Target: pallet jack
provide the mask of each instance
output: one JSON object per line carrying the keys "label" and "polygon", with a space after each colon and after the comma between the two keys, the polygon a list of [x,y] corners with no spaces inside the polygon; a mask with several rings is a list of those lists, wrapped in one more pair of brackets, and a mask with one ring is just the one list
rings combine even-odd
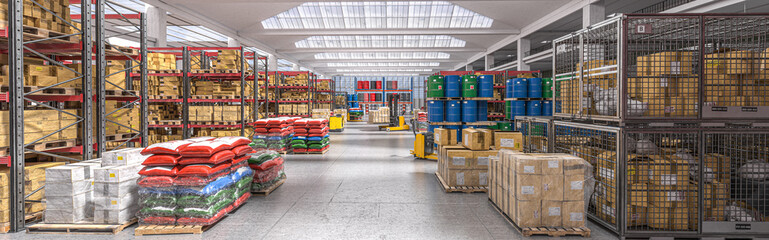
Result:
{"label": "pallet jack", "polygon": [[[421,159],[437,160],[437,156],[435,153],[434,136],[432,132],[417,132],[416,127],[413,130],[414,135],[415,133],[414,149],[409,152],[416,158]],[[412,126],[416,126],[416,119],[411,119]]]}
{"label": "pallet jack", "polygon": [[388,100],[388,106],[390,111],[389,125],[383,125],[379,126],[379,130],[385,129],[387,132],[394,131],[402,131],[410,129],[409,125],[405,124],[405,120],[404,116],[400,116],[398,106],[399,98],[400,94],[392,94]]}

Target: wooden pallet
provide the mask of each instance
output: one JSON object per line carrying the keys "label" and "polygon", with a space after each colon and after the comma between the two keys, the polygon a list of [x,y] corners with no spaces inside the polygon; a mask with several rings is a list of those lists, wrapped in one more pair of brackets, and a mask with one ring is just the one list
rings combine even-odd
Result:
{"label": "wooden pallet", "polygon": [[[25,41],[46,39],[56,37],[60,37],[55,39],[51,39],[39,42],[40,43],[79,43],[80,41],[79,35],[68,36],[66,37],[62,37],[60,36],[69,35],[63,33],[46,29],[30,26],[25,25],[23,28],[23,38]],[[7,21],[3,20],[0,23],[0,28],[6,31],[8,26]],[[7,43],[7,38],[3,36],[2,41]]]}
{"label": "wooden pallet", "polygon": [[42,142],[36,143],[32,148],[33,150],[38,151],[46,151],[59,149],[63,148],[74,147],[76,144],[76,139],[66,139],[64,140],[58,140]]}
{"label": "wooden pallet", "polygon": [[134,90],[105,90],[105,97],[132,97],[139,94],[138,91]]}
{"label": "wooden pallet", "polygon": [[172,69],[174,70],[168,69],[170,70],[149,70],[148,73],[153,74],[177,74],[182,73],[182,70]]}
{"label": "wooden pallet", "polygon": [[[44,90],[36,92],[31,95],[49,95],[53,96],[64,95],[75,95],[79,93],[79,89],[68,87],[52,87],[48,88],[36,86],[24,86],[23,88],[25,93],[29,93],[40,89],[45,88]],[[0,88],[0,92],[9,92],[11,88],[7,85],[2,85]]]}
{"label": "wooden pallet", "polygon": [[244,203],[236,207],[226,214],[220,219],[216,222],[210,225],[205,226],[191,225],[141,225],[137,227],[134,231],[134,236],[153,235],[158,235],[181,234],[201,234],[214,226],[220,222],[230,214],[235,213],[241,206],[245,205],[246,201]]}
{"label": "wooden pallet", "polygon": [[252,196],[267,196],[272,192],[279,187],[285,182],[287,178],[284,176],[279,180],[269,187],[263,190],[259,191],[252,191]]}
{"label": "wooden pallet", "polygon": [[473,193],[483,193],[487,192],[487,187],[479,187],[457,186],[448,186],[448,185],[443,179],[438,172],[435,172],[437,179],[443,188],[445,192],[450,193],[454,192]]}
{"label": "wooden pallet", "polygon": [[515,228],[525,237],[530,237],[533,235],[544,235],[552,237],[579,236],[586,237],[590,237],[591,231],[588,227],[580,228],[574,228],[552,227],[527,227],[521,228],[490,199],[489,198],[489,203],[493,206],[496,211],[504,217],[507,222]]}
{"label": "wooden pallet", "polygon": [[[25,216],[25,222],[28,223],[34,222],[42,220],[43,215],[43,211],[39,211],[41,212],[32,213]],[[0,233],[8,233],[10,230],[10,222],[0,223]]]}
{"label": "wooden pallet", "polygon": [[242,122],[238,121],[190,121],[191,124],[198,125],[238,125]]}
{"label": "wooden pallet", "polygon": [[293,152],[293,154],[321,154],[319,155],[325,154],[329,151],[330,147],[320,152]]}
{"label": "wooden pallet", "polygon": [[121,133],[123,134],[110,135],[106,136],[106,141],[115,141],[128,140],[132,138],[136,133]]}
{"label": "wooden pallet", "polygon": [[180,99],[183,97],[176,95],[147,95],[148,99]]}
{"label": "wooden pallet", "polygon": [[35,224],[27,227],[27,233],[36,234],[75,234],[98,235],[98,234],[105,235],[113,235],[118,233],[137,222],[137,218],[135,218],[123,224],[116,224],[112,225],[108,224],[79,223],[69,224],[53,224],[45,223]]}
{"label": "wooden pallet", "polygon": [[183,121],[179,120],[157,120],[155,121],[149,121],[148,125],[181,125]]}

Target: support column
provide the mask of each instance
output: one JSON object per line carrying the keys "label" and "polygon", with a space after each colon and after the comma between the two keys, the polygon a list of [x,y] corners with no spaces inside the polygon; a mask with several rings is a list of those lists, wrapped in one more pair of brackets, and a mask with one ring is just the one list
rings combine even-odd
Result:
{"label": "support column", "polygon": [[300,66],[297,64],[293,64],[292,67],[292,71],[300,71]]}
{"label": "support column", "polygon": [[227,46],[230,47],[241,47],[241,45],[239,41],[235,39],[228,37]]}
{"label": "support column", "polygon": [[471,64],[467,64],[465,67],[465,71],[474,71],[473,69],[473,65]]}
{"label": "support column", "polygon": [[582,10],[583,28],[605,20],[605,15],[606,17],[605,10],[604,1],[597,1],[597,2],[584,6]]}
{"label": "support column", "polygon": [[523,57],[524,58],[526,53],[530,51],[531,47],[530,39],[526,38],[522,38],[517,41],[517,61],[518,71],[528,71],[530,70],[530,66],[523,61]]}
{"label": "support column", "polygon": [[494,65],[495,58],[493,54],[487,54],[485,57],[485,71],[490,71],[491,68],[495,66]]}
{"label": "support column", "polygon": [[271,54],[267,56],[268,60],[268,67],[269,71],[277,71],[278,67],[278,60],[276,56],[272,54]]}
{"label": "support column", "polygon": [[148,37],[157,39],[154,46],[159,47],[167,47],[167,12],[163,9],[147,4],[145,4],[145,14],[147,17],[147,33]]}

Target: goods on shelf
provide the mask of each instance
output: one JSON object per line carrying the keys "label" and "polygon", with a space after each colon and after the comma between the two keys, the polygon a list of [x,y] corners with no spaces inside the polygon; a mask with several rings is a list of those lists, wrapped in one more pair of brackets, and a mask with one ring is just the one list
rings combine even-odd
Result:
{"label": "goods on shelf", "polygon": [[294,86],[299,85],[307,86],[309,82],[308,81],[308,74],[304,73],[300,73],[293,76],[287,76],[284,81],[284,85]]}
{"label": "goods on shelf", "polygon": [[[148,94],[151,95],[174,96],[178,96],[182,95],[182,77],[168,76],[163,77],[155,76],[147,76],[148,84]],[[141,82],[135,80],[134,83],[137,84]]]}
{"label": "goods on shelf", "polygon": [[138,182],[140,199],[139,222],[143,225],[210,225],[220,220],[225,214],[241,205],[249,198],[253,172],[247,165],[250,153],[254,150],[247,145],[250,141],[243,137],[199,137],[197,138],[154,144],[141,151],[147,156]]}
{"label": "goods on shelf", "polygon": [[[110,135],[129,133],[137,133],[140,126],[141,119],[139,106],[137,104],[124,106],[127,103],[116,101],[105,101],[105,113],[113,113],[106,115],[107,121],[105,125],[104,134],[109,136]],[[94,105],[93,110],[94,120],[96,113],[96,108]],[[97,125],[93,125],[92,128],[95,134]],[[77,135],[78,139],[82,133],[79,130]]]}
{"label": "goods on shelf", "polygon": [[212,69],[223,70],[227,70],[240,69],[242,61],[241,60],[241,52],[238,50],[218,50],[218,54],[215,61],[214,59],[210,62]]}
{"label": "goods on shelf", "polygon": [[280,100],[284,101],[301,100],[308,100],[309,98],[309,93],[306,91],[296,91],[286,90],[280,94],[281,98]]}
{"label": "goods on shelf", "polygon": [[368,124],[377,123],[389,123],[390,121],[390,111],[389,107],[380,107],[379,109],[370,111],[369,112]]}
{"label": "goods on shelf", "polygon": [[498,155],[489,158],[489,198],[511,219],[521,228],[532,227],[555,227],[574,228],[585,227],[587,206],[594,184],[592,173],[593,166],[583,159],[566,154],[525,154],[518,151],[508,150],[501,150]]}
{"label": "goods on shelf", "polygon": [[139,153],[143,150],[139,148],[130,148],[111,151],[103,154],[101,167],[94,169],[93,201],[94,209],[93,222],[101,224],[122,224],[134,218],[135,215],[138,210],[138,199],[139,201],[137,180],[139,176],[139,172],[142,168],[141,163],[147,158]]}
{"label": "goods on shelf", "polygon": [[278,110],[278,114],[281,115],[304,115],[309,114],[309,108],[307,104],[280,104]]}
{"label": "goods on shelf", "polygon": [[302,119],[297,117],[283,117],[279,118],[258,119],[254,124],[254,130],[255,132],[253,142],[251,146],[258,151],[269,150],[280,152],[287,152],[290,148],[290,142],[295,133],[295,130],[293,125],[295,121]]}
{"label": "goods on shelf", "polygon": [[330,140],[329,139],[329,134],[328,119],[299,119],[294,122],[294,130],[296,133],[291,140],[290,144],[292,151],[296,153],[311,152],[322,152],[328,149]]}
{"label": "goods on shelf", "polygon": [[250,168],[254,170],[253,182],[251,186],[251,192],[257,192],[262,191],[278,182],[280,179],[285,177],[284,164],[283,166],[284,158],[277,152],[269,150],[263,150],[250,155],[248,162]]}
{"label": "goods on shelf", "polygon": [[[39,188],[45,187],[46,179],[46,169],[63,165],[63,162],[40,163],[26,162],[24,169],[24,195],[30,195],[26,200],[42,201],[45,194],[45,189],[35,192]],[[9,185],[10,169],[3,165],[0,169],[0,179],[4,180],[0,182],[0,202],[8,203],[10,195],[10,187]],[[24,209],[27,214],[33,214],[43,211],[46,207],[44,203],[25,202]],[[0,206],[0,223],[8,224],[10,220],[10,207],[7,203]]]}
{"label": "goods on shelf", "polygon": [[147,53],[148,60],[147,63],[147,70],[173,70],[177,69],[176,61],[177,61],[175,54],[157,53],[151,53]]}
{"label": "goods on shelf", "polygon": [[[52,1],[41,3],[41,5],[45,7],[50,11],[62,18],[65,22],[55,16],[37,5],[29,1],[24,1],[23,24],[25,26],[38,28],[48,30],[62,34],[70,34],[75,33],[67,22],[72,22],[70,15],[69,7],[70,1]],[[7,16],[8,2],[6,1],[0,3],[0,8],[5,9],[3,16]]]}
{"label": "goods on shelf", "polygon": [[328,120],[331,115],[331,110],[327,109],[313,109],[312,112],[312,116],[310,117],[317,119],[324,119]]}
{"label": "goods on shelf", "polygon": [[148,106],[148,120],[153,121],[173,120],[177,120],[181,119],[181,105],[176,104],[172,103],[156,103]]}
{"label": "goods on shelf", "polygon": [[[52,134],[39,142],[73,139],[78,135],[77,125],[69,126],[77,122],[77,117],[72,115],[77,115],[78,111],[74,109],[68,110],[62,110],[67,113],[63,113],[55,110],[43,109],[38,110],[34,109],[24,110],[24,143],[30,143],[51,133],[65,127],[70,126],[59,133]],[[9,130],[8,126],[13,119],[8,116],[10,112],[6,111],[0,111],[0,125],[6,126],[0,129],[0,147],[8,147],[9,143]]]}
{"label": "goods on shelf", "polygon": [[149,129],[148,138],[149,136],[149,144],[153,144],[162,142],[166,142],[176,140],[182,140],[183,138],[180,128],[170,128],[168,129]]}

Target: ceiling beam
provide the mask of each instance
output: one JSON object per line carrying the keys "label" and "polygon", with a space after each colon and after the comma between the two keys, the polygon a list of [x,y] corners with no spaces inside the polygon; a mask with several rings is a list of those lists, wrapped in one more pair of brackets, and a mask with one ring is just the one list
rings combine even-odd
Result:
{"label": "ceiling beam", "polygon": [[417,60],[413,59],[385,59],[381,60],[371,59],[339,59],[337,60],[300,60],[298,64],[314,64],[337,63],[353,62],[368,63],[418,63],[429,62],[448,63],[452,63],[464,61],[463,59],[421,59]]}
{"label": "ceiling beam", "polygon": [[582,10],[583,7],[598,1],[600,0],[572,0],[539,19],[526,26],[521,29],[521,33],[517,35],[511,35],[492,45],[488,48],[486,52],[482,52],[475,55],[470,58],[464,63],[457,64],[454,69],[458,69],[476,60],[505,47],[508,45],[534,33],[544,28],[550,24],[571,14]]}
{"label": "ceiling beam", "polygon": [[730,6],[735,4],[744,2],[746,0],[697,0],[692,2],[680,5],[680,6],[672,8],[662,12],[663,13],[704,13]]}
{"label": "ceiling beam", "polygon": [[245,34],[261,36],[304,36],[329,35],[333,36],[346,35],[504,35],[519,34],[521,30],[515,29],[302,29],[298,30],[294,29],[282,30],[253,28],[241,32]]}
{"label": "ceiling beam", "polygon": [[298,49],[277,49],[276,51],[279,53],[324,53],[347,52],[482,52],[487,49],[481,48],[300,48]]}

